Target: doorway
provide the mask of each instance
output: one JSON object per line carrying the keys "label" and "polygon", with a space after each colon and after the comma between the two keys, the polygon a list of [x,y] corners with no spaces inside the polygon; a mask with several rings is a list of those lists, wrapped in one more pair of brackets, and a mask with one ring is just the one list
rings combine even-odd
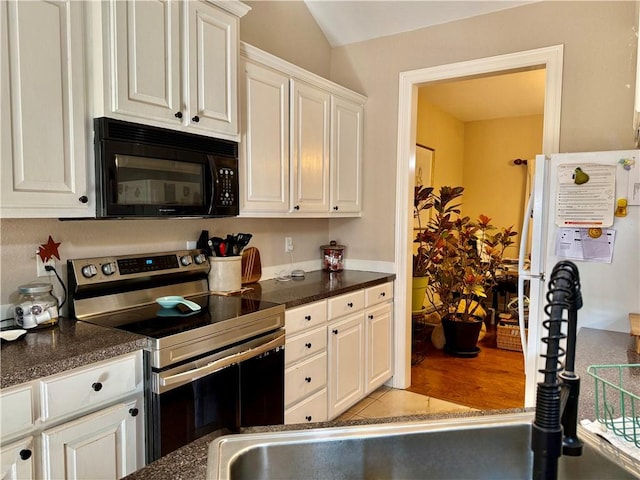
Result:
{"label": "doorway", "polygon": [[[562,45],[545,48],[406,72],[400,74],[397,172],[408,172],[397,177],[396,194],[396,228],[395,257],[397,268],[396,293],[398,298],[406,301],[398,301],[395,306],[396,367],[393,386],[397,388],[407,388],[411,382],[411,310],[410,306],[411,264],[413,225],[409,216],[412,200],[415,177],[418,89],[426,84],[476,76],[484,76],[542,68],[546,70],[542,152],[548,154],[558,152],[562,66]],[[526,383],[525,406],[531,406],[534,402],[536,377],[534,360],[539,350],[539,340],[536,335],[530,335],[525,362]]]}

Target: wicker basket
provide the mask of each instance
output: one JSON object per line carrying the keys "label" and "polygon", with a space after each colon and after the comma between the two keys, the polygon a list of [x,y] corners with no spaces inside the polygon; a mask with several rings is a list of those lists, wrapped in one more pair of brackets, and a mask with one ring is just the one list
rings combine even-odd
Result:
{"label": "wicker basket", "polygon": [[[497,347],[501,349],[516,351],[522,351],[522,348],[520,336],[520,328],[518,325],[508,324],[504,325],[498,324],[497,329]],[[528,333],[528,329],[525,329],[525,337]]]}

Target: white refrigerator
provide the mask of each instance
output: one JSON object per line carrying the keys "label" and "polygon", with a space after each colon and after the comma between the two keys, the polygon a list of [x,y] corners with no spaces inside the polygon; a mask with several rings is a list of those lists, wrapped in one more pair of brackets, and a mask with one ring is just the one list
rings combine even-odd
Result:
{"label": "white refrigerator", "polygon": [[[534,181],[522,227],[518,283],[518,306],[522,309],[525,304],[523,297],[526,290],[529,299],[528,326],[528,338],[524,337],[524,311],[519,316],[526,377],[525,406],[534,406],[537,382],[543,378],[538,371],[545,364],[540,354],[546,352],[541,340],[547,333],[543,325],[549,274],[558,261],[569,258],[579,269],[583,306],[578,312],[578,328],[585,327],[629,333],[628,313],[640,311],[640,150],[616,151],[538,155],[535,160]],[[615,216],[619,199],[627,199],[626,216]]]}

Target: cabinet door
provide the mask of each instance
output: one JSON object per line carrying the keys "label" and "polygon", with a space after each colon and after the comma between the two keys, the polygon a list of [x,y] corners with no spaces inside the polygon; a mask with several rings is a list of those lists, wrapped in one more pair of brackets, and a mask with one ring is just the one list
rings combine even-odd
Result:
{"label": "cabinet door", "polygon": [[392,377],[392,354],[393,344],[392,340],[393,336],[392,331],[392,313],[391,304],[387,303],[379,306],[368,309],[365,314],[365,323],[366,339],[365,394],[372,392]]}
{"label": "cabinet door", "polygon": [[186,5],[188,18],[188,32],[186,36],[188,43],[188,88],[189,107],[188,124],[207,131],[234,135],[238,135],[237,108],[237,85],[238,29],[239,22],[238,18],[206,2],[187,1]]}
{"label": "cabinet door", "polygon": [[361,172],[363,137],[363,106],[339,97],[332,96],[332,105],[331,150],[331,165],[330,200],[331,213],[338,214],[352,214],[361,212],[361,190],[362,176]]}
{"label": "cabinet door", "polygon": [[330,156],[329,152],[330,140],[329,124],[330,120],[330,94],[323,90],[296,80],[292,80],[292,117],[291,140],[292,150],[291,207],[293,212],[308,213],[322,213],[326,215],[329,210],[329,166]]}
{"label": "cabinet door", "polygon": [[142,399],[124,404],[119,404],[54,428],[42,432],[42,443],[44,459],[44,467],[43,478],[52,480],[71,479],[88,479],[107,478],[112,479],[124,477],[139,468],[137,443],[142,441],[142,431],[138,425],[139,420],[143,415],[133,409],[141,408]]}
{"label": "cabinet door", "polygon": [[0,480],[26,480],[36,478],[34,466],[34,441],[33,437],[28,437],[17,442],[4,446],[0,450]]}
{"label": "cabinet door", "polygon": [[365,361],[364,354],[364,320],[361,312],[335,322],[328,327],[329,369],[328,389],[329,397],[329,418],[333,418],[361,399],[364,393],[363,374]]}
{"label": "cabinet door", "polygon": [[240,150],[240,167],[241,195],[240,214],[287,214],[289,206],[289,76],[241,59],[240,106],[242,120]]}
{"label": "cabinet door", "polygon": [[66,1],[50,2],[41,1],[13,2],[0,3],[0,23],[2,71],[1,116],[2,125],[1,134],[1,216],[6,217],[75,217],[90,216],[93,201],[88,198],[86,164],[87,153],[85,119],[84,49],[83,2]]}
{"label": "cabinet door", "polygon": [[154,120],[174,127],[182,124],[186,106],[181,102],[180,11],[178,2],[170,0],[139,0],[119,1],[113,0],[109,6],[110,18],[110,39],[114,49],[111,57],[112,81],[111,110],[117,113]]}

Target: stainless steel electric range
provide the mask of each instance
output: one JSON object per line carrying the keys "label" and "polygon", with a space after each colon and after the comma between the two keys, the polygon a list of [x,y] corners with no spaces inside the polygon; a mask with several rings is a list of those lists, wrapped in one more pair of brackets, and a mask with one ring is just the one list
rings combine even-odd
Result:
{"label": "stainless steel electric range", "polygon": [[[147,430],[147,460],[152,461],[214,430],[223,429],[232,432],[244,426],[281,424],[284,418],[284,306],[238,295],[229,296],[213,295],[208,292],[207,277],[210,266],[206,255],[197,249],[149,254],[99,257],[69,260],[67,266],[72,315],[78,320],[143,335],[148,339],[144,359],[148,371],[146,408]],[[161,307],[155,300],[166,296],[179,296],[194,302],[200,309]]]}

